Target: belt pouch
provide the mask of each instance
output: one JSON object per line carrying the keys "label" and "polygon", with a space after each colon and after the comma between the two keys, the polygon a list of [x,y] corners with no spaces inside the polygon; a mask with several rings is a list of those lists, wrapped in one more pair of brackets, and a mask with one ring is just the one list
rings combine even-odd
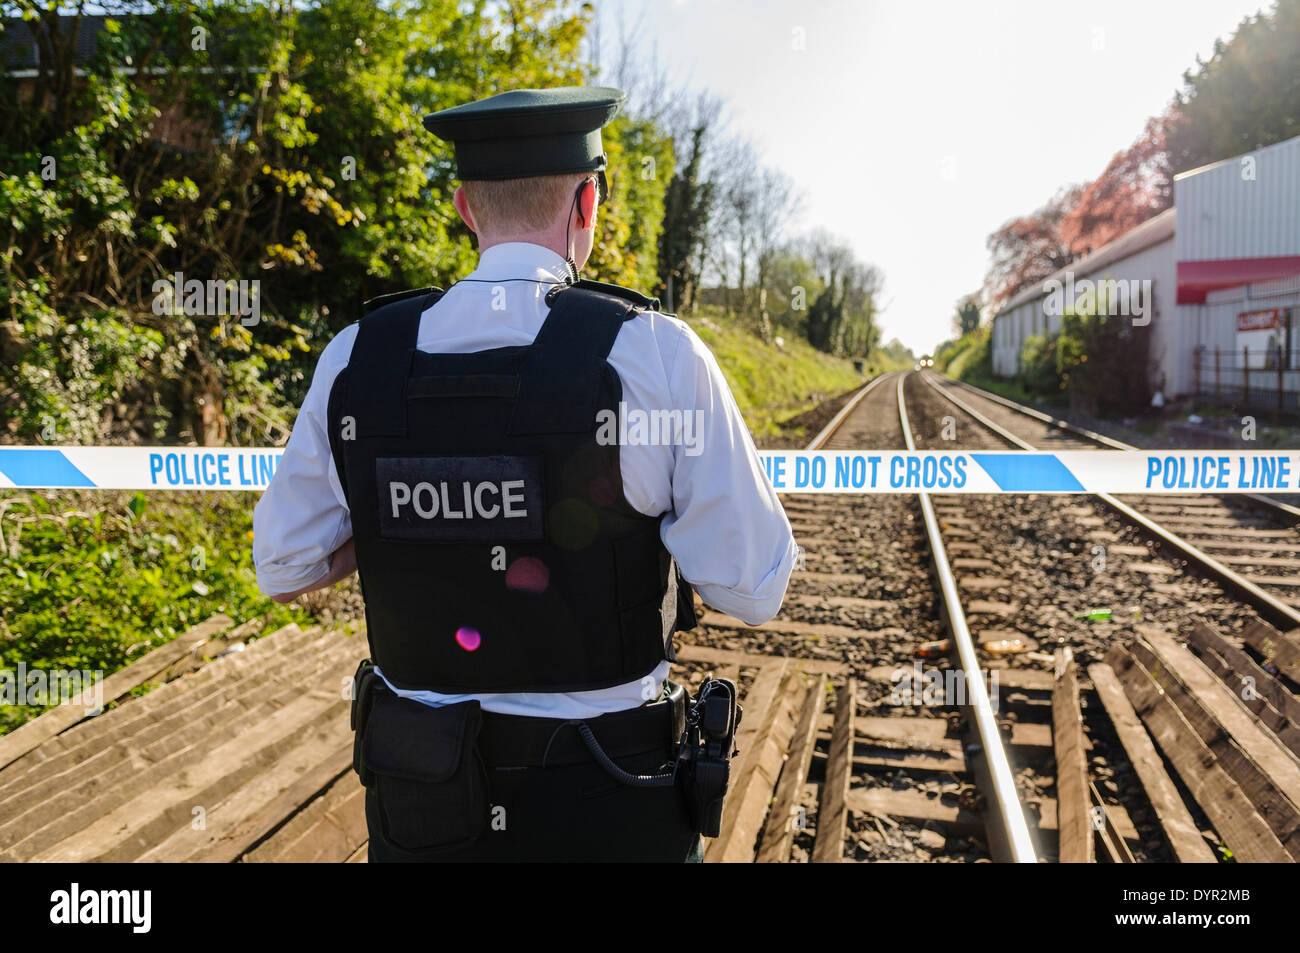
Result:
{"label": "belt pouch", "polygon": [[475,700],[435,708],[385,692],[376,694],[365,729],[361,760],[373,780],[385,840],[400,849],[431,854],[456,850],[474,842],[486,828],[490,809],[487,776],[478,743],[483,718],[479,702]]}

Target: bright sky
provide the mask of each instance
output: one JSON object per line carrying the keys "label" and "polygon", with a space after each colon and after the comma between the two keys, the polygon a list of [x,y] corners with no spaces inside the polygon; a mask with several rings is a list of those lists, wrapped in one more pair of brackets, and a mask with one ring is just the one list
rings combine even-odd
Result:
{"label": "bright sky", "polygon": [[764,161],[794,177],[806,196],[794,230],[824,227],[848,239],[861,258],[885,272],[883,338],[896,337],[919,354],[949,336],[955,300],[980,286],[988,263],[984,239],[1004,221],[1042,205],[1061,185],[1096,178],[1112,156],[1139,136],[1148,116],[1161,112],[1198,55],[1208,58],[1216,38],[1230,36],[1242,18],[1271,7],[1271,0],[1096,0],[1086,3],[889,0],[598,0],[604,45],[611,50],[620,17],[643,24],[644,48],[681,83],[712,91],[726,102],[731,131],[752,140]]}

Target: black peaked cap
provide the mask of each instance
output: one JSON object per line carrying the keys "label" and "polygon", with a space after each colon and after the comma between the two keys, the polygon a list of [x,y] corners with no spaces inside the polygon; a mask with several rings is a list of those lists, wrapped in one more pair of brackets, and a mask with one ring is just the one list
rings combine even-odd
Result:
{"label": "black peaked cap", "polygon": [[514,90],[430,114],[423,119],[427,131],[453,144],[459,177],[463,180],[486,180],[601,171],[607,166],[599,129],[614,117],[627,98],[618,88],[593,86]]}

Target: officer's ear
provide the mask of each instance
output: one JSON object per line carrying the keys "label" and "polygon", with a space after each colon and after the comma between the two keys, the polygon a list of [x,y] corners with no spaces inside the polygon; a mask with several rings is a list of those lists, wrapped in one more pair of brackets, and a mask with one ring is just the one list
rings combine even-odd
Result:
{"label": "officer's ear", "polygon": [[454,194],[453,203],[458,213],[467,226],[476,234],[479,232],[471,210],[463,186],[458,186]]}
{"label": "officer's ear", "polygon": [[597,182],[594,178],[588,178],[579,186],[577,198],[577,211],[580,226],[584,228],[590,227],[594,220],[595,211],[599,198]]}

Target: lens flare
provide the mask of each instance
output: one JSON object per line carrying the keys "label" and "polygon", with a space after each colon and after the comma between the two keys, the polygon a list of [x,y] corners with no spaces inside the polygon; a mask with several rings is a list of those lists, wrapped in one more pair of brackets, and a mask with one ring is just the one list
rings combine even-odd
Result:
{"label": "lens flare", "polygon": [[472,652],[477,650],[481,643],[481,635],[477,630],[469,627],[460,627],[455,634],[455,638],[460,647],[466,651]]}
{"label": "lens flare", "polygon": [[549,571],[546,565],[540,559],[533,557],[521,557],[512,563],[507,570],[505,581],[508,589],[536,593],[544,592],[549,584]]}

